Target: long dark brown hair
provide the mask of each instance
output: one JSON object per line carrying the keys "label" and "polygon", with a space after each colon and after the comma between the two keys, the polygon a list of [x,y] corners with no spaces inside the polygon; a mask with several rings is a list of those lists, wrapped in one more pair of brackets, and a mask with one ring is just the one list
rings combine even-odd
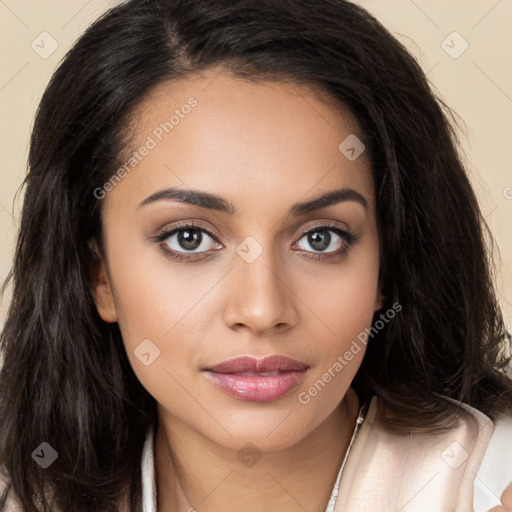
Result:
{"label": "long dark brown hair", "polygon": [[[116,511],[124,495],[134,511],[141,511],[140,459],[147,428],[157,422],[156,401],[140,384],[128,361],[118,325],[101,321],[92,298],[90,279],[97,261],[91,241],[101,246],[101,203],[92,191],[103,185],[120,165],[127,144],[130,115],[156,85],[217,66],[237,76],[264,81],[287,80],[328,91],[334,105],[347,107],[359,122],[373,167],[381,251],[380,276],[385,310],[398,302],[402,311],[369,341],[367,352],[353,385],[363,401],[376,394],[400,415],[396,428],[434,431],[452,424],[453,417],[441,395],[467,403],[495,419],[512,408],[512,383],[503,373],[510,363],[503,350],[507,335],[493,284],[492,239],[461,161],[450,111],[432,91],[417,62],[391,34],[365,10],[345,0],[131,0],[110,10],[88,28],[68,53],[50,81],[39,106],[31,139],[24,203],[12,274],[13,297],[0,342],[4,360],[0,378],[0,462],[25,512],[43,511]],[[58,451],[58,459],[44,470],[30,456],[43,441]]]}

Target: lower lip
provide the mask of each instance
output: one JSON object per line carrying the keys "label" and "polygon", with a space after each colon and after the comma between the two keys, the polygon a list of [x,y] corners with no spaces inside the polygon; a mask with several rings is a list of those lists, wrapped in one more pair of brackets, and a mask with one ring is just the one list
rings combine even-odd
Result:
{"label": "lower lip", "polygon": [[220,389],[229,395],[237,399],[258,402],[266,402],[275,400],[285,395],[302,381],[309,369],[305,369],[300,371],[287,371],[274,376],[249,376],[238,374],[232,374],[218,373],[210,371],[205,372],[208,378]]}

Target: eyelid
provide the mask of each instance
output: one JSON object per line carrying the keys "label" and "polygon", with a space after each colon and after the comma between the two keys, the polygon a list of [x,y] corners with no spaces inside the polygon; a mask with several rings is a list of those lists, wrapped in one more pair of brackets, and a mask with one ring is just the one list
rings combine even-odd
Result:
{"label": "eyelid", "polygon": [[343,227],[337,224],[332,221],[319,221],[314,224],[302,229],[298,236],[298,240],[310,232],[316,229],[327,229],[325,228],[341,231],[349,235],[352,235],[352,231],[348,227],[347,225],[343,223]]}
{"label": "eyelid", "polygon": [[185,221],[181,221],[171,226],[167,225],[160,229],[154,238],[157,241],[163,241],[174,234],[178,231],[187,229],[188,228],[194,228],[203,232],[214,239],[217,243],[221,243],[219,240],[220,237],[212,227],[207,227],[199,223],[195,220],[187,220]]}

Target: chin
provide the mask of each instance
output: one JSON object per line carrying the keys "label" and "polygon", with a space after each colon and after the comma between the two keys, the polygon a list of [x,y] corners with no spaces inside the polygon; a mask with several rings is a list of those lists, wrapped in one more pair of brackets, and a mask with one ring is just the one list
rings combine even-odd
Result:
{"label": "chin", "polygon": [[243,417],[236,416],[217,418],[219,422],[226,429],[220,428],[210,432],[208,436],[213,442],[233,450],[239,450],[247,444],[252,444],[262,453],[269,453],[284,450],[297,444],[309,434],[315,427],[318,421],[314,418],[301,418],[293,408],[289,407],[275,413],[258,415],[253,412],[249,414],[244,414]]}

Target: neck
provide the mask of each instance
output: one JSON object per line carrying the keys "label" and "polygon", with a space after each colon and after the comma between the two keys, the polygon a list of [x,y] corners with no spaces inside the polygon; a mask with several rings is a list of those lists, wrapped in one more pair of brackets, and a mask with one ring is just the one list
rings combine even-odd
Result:
{"label": "neck", "polygon": [[298,443],[283,450],[265,454],[256,464],[244,466],[237,457],[238,450],[228,449],[213,442],[177,420],[161,426],[160,413],[155,442],[155,457],[158,511],[192,512],[196,509],[201,512],[225,511],[260,512],[266,510],[279,510],[283,512],[305,510],[324,512],[338,473],[351,439],[359,410],[359,399],[350,387],[344,398],[327,419]]}

